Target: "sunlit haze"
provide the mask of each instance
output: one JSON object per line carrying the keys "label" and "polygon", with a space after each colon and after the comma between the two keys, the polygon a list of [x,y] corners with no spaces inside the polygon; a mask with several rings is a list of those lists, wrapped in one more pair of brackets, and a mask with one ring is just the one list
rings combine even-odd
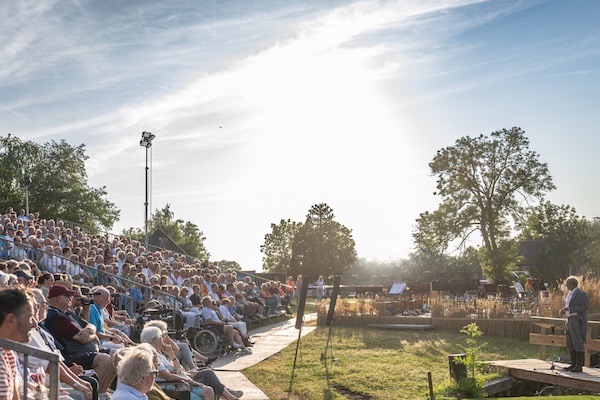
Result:
{"label": "sunlit haze", "polygon": [[260,269],[262,256],[259,248],[272,223],[285,219],[303,221],[311,204],[326,203],[333,208],[337,221],[352,229],[359,258],[386,260],[407,257],[412,247],[411,232],[420,212],[436,209],[435,182],[427,167],[437,150],[465,135],[477,135],[515,126],[523,127],[534,151],[548,164],[557,188],[548,198],[557,204],[569,204],[586,217],[600,216],[597,150],[600,146],[598,101],[600,53],[600,3],[593,1],[471,1],[467,0],[341,1],[18,1],[0,7],[0,133],[38,142],[65,139],[72,145],[86,143],[90,185],[107,187],[108,197],[121,211],[121,219],[111,230],[117,233],[128,227],[144,227],[145,149],[139,145],[142,130],[153,132],[151,211],[170,203],[176,218],[196,223],[208,239],[204,242],[213,260],[235,260],[245,269]]}

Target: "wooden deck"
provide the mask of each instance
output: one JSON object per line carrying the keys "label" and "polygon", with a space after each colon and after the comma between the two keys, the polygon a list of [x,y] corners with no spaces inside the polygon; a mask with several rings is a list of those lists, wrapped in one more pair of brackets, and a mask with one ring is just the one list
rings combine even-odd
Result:
{"label": "wooden deck", "polygon": [[556,369],[551,370],[551,362],[537,359],[522,359],[520,360],[496,361],[487,362],[486,364],[507,369],[509,376],[518,379],[534,381],[596,393],[600,393],[600,369],[583,367],[583,372],[577,373],[563,371],[562,368],[569,365],[555,362]]}

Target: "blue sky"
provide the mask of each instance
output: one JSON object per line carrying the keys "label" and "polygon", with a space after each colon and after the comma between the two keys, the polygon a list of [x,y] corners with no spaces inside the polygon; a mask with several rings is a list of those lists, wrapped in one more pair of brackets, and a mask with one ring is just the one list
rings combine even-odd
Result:
{"label": "blue sky", "polygon": [[302,221],[311,205],[325,201],[333,208],[338,221],[353,230],[359,257],[383,260],[405,257],[410,252],[413,225],[420,212],[434,209],[440,200],[434,197],[435,183],[427,168],[436,151],[462,137],[520,125],[527,133],[531,146],[549,166],[558,189],[547,196],[556,203],[573,205],[581,216],[600,216],[597,150],[599,146],[597,100],[600,89],[600,3],[593,1],[492,0],[336,1],[7,1],[0,9],[0,132],[39,142],[62,139],[87,145],[90,184],[107,187],[109,198],[123,211],[114,231],[144,224],[144,149],[138,145],[142,130],[157,135],[152,148],[152,210],[170,203],[176,217],[196,223],[207,237],[206,246],[215,259],[237,260],[245,269],[260,268],[263,237],[280,218]]}

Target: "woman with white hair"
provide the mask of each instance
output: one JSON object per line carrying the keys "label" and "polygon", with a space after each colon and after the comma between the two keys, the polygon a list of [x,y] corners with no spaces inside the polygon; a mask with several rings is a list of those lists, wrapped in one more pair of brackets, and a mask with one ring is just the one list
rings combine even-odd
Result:
{"label": "woman with white hair", "polygon": [[114,400],[138,400],[144,397],[147,392],[151,390],[154,384],[154,379],[157,372],[154,368],[152,354],[145,350],[133,348],[125,353],[123,358],[119,361],[117,371],[118,382],[117,388],[111,397]]}
{"label": "woman with white hair", "polygon": [[179,341],[174,341],[168,334],[168,327],[167,323],[161,320],[152,320],[145,323],[144,327],[155,326],[161,329],[166,343],[172,346],[175,350],[175,354],[183,367],[187,370],[191,370],[196,368],[196,363],[194,362],[194,358],[204,363],[206,367],[216,360],[219,356],[208,357],[204,356],[190,347],[188,343]]}
{"label": "woman with white hair", "polygon": [[231,390],[226,388],[212,370],[206,369],[199,371],[195,370],[184,372],[181,365],[175,356],[175,352],[171,345],[166,344],[162,332],[159,328],[150,326],[144,328],[140,334],[140,341],[151,345],[157,350],[159,366],[158,371],[158,377],[167,381],[180,380],[187,382],[196,389],[197,385],[202,388],[201,396],[205,400],[222,397],[227,400],[236,400],[243,395],[242,391]]}
{"label": "woman with white hair", "polygon": [[150,344],[156,351],[158,358],[157,381],[182,382],[187,382],[191,387],[190,396],[190,400],[214,400],[214,391],[210,387],[195,381],[182,370],[181,366],[174,355],[172,347],[164,343],[163,334],[159,327],[154,326],[144,327],[140,335],[140,342]]}

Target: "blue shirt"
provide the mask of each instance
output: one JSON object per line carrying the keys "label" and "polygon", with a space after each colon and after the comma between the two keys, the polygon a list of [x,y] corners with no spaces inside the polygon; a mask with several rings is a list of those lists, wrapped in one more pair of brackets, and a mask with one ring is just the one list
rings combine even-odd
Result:
{"label": "blue shirt", "polygon": [[119,400],[148,400],[147,395],[140,392],[136,389],[119,381],[117,385],[117,388],[112,395],[110,399]]}
{"label": "blue shirt", "polygon": [[[96,303],[95,303],[90,306],[89,317],[89,322],[95,326],[97,332],[103,333],[105,332],[104,327],[104,323],[102,313],[100,309]],[[105,341],[101,340],[100,340],[101,345]]]}

